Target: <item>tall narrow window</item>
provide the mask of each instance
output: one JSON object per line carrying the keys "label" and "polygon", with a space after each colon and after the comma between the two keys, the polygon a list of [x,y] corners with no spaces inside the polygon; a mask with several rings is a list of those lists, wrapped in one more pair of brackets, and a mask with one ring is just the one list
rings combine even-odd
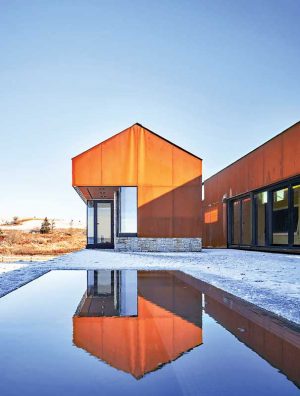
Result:
{"label": "tall narrow window", "polygon": [[256,210],[256,242],[258,246],[265,246],[266,244],[266,229],[267,221],[266,223],[267,215],[267,211],[268,195],[267,191],[265,191],[255,194]]}
{"label": "tall narrow window", "polygon": [[273,196],[272,219],[272,226],[273,244],[288,244],[289,217],[288,202],[288,188],[284,188],[273,192]]}
{"label": "tall narrow window", "polygon": [[120,187],[120,198],[119,225],[121,234],[137,234],[137,187]]}
{"label": "tall narrow window", "polygon": [[293,229],[294,241],[294,245],[300,245],[300,185],[295,185],[297,186],[293,186]]}
{"label": "tall narrow window", "polygon": [[233,203],[232,210],[233,208],[232,213],[233,218],[232,221],[232,233],[233,231],[232,239],[232,243],[236,245],[239,245],[240,243],[240,201],[234,201]]}
{"label": "tall narrow window", "polygon": [[94,244],[94,202],[92,201],[88,201],[87,204],[87,243],[90,244]]}
{"label": "tall narrow window", "polygon": [[251,199],[252,198],[248,197],[244,199],[242,199],[242,244],[245,245],[251,245],[252,237],[252,233],[251,204]]}

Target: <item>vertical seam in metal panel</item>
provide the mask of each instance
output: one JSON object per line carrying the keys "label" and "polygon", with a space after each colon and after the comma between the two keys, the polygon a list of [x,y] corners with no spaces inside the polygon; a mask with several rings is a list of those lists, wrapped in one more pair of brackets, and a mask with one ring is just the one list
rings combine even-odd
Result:
{"label": "vertical seam in metal panel", "polygon": [[136,176],[137,194],[137,236],[139,236],[139,214],[140,216],[139,209],[139,130],[135,130],[138,128],[135,128],[134,131],[135,140],[136,148]]}
{"label": "vertical seam in metal panel", "polygon": [[174,231],[175,227],[174,212],[174,178],[173,171],[174,173],[174,147],[172,147],[172,191],[171,189],[172,197],[172,214],[171,231],[171,236],[173,237],[175,236]]}
{"label": "vertical seam in metal panel", "polygon": [[137,194],[137,233],[138,237],[140,233],[140,220],[139,222],[140,216],[140,187],[140,156],[139,158],[140,152],[140,141],[141,127],[138,127],[136,132],[135,130],[136,140],[136,168],[137,176],[136,174]]}
{"label": "vertical seam in metal panel", "polygon": [[100,181],[102,186],[103,182],[103,145],[101,144],[100,148],[101,162],[100,160],[101,165],[100,174]]}
{"label": "vertical seam in metal panel", "polygon": [[294,226],[294,210],[293,212],[294,204],[294,200],[292,184],[291,183],[288,187],[288,218],[289,222],[288,235],[288,246],[291,247],[293,246],[294,240],[294,230],[293,232]]}

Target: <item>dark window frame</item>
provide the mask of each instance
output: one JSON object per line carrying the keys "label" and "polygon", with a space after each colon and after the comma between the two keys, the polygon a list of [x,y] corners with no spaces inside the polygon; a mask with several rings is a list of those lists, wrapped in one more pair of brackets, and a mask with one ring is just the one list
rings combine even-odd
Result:
{"label": "dark window frame", "polygon": [[136,192],[137,212],[137,231],[138,229],[138,218],[139,214],[138,207],[138,186],[120,186],[120,187],[116,194],[116,212],[117,210],[116,217],[116,235],[119,237],[136,237],[138,236],[138,232],[134,233],[123,233],[120,231],[121,227],[120,225],[121,217],[121,198],[120,200],[121,192],[121,187],[132,187],[136,188]]}
{"label": "dark window frame", "polygon": [[[89,248],[110,249],[114,248],[114,200],[112,199],[97,199],[95,200],[89,200],[87,201],[93,202],[94,214],[94,242],[93,244],[89,243],[88,242],[88,238],[86,247]],[[99,243],[97,243],[97,203],[110,203],[111,205],[111,242]],[[88,205],[86,205],[87,207],[87,217],[88,215]]]}
{"label": "dark window frame", "polygon": [[[278,249],[291,251],[295,250],[299,250],[300,245],[294,244],[294,199],[293,186],[300,184],[300,175],[266,186],[227,199],[227,247],[234,248],[264,250],[278,250]],[[273,244],[273,228],[272,224],[273,206],[273,192],[284,188],[288,188],[288,223],[289,227],[288,232],[288,244]],[[267,192],[268,200],[266,207],[266,244],[263,246],[257,244],[257,219],[256,194],[257,194],[262,192]],[[251,245],[242,245],[242,200],[250,196],[251,200],[251,206],[252,236]],[[240,201],[240,225],[239,244],[233,244],[233,205],[235,201]]]}

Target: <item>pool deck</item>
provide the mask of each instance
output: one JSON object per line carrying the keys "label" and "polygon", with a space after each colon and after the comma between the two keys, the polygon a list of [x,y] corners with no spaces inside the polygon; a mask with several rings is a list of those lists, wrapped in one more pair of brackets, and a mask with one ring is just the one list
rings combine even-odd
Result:
{"label": "pool deck", "polygon": [[121,253],[105,250],[84,250],[62,256],[43,262],[26,263],[26,266],[20,266],[15,263],[3,263],[0,272],[0,296],[5,295],[51,270],[61,270],[72,269],[76,270],[95,269],[137,269],[141,270],[162,269],[171,269],[180,270],[259,306],[296,323],[300,324],[300,256],[296,255],[243,251],[228,249],[206,249],[199,253]]}

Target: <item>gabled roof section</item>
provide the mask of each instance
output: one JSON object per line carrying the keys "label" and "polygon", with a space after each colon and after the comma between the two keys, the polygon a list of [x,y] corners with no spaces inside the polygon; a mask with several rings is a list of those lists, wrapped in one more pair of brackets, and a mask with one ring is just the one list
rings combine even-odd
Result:
{"label": "gabled roof section", "polygon": [[135,123],[129,127],[119,132],[99,143],[73,157],[72,160],[94,149],[102,144],[107,142],[112,139],[113,139],[119,135],[124,133],[131,128],[135,126],[137,126],[143,129],[168,143],[188,154],[202,161],[202,158],[192,153],[167,139],[156,133],[139,123]]}
{"label": "gabled roof section", "polygon": [[202,160],[178,146],[136,123],[130,127],[78,155],[72,159],[72,186],[145,186],[176,187],[181,186],[189,182],[193,184],[199,184],[199,179],[202,175]]}

